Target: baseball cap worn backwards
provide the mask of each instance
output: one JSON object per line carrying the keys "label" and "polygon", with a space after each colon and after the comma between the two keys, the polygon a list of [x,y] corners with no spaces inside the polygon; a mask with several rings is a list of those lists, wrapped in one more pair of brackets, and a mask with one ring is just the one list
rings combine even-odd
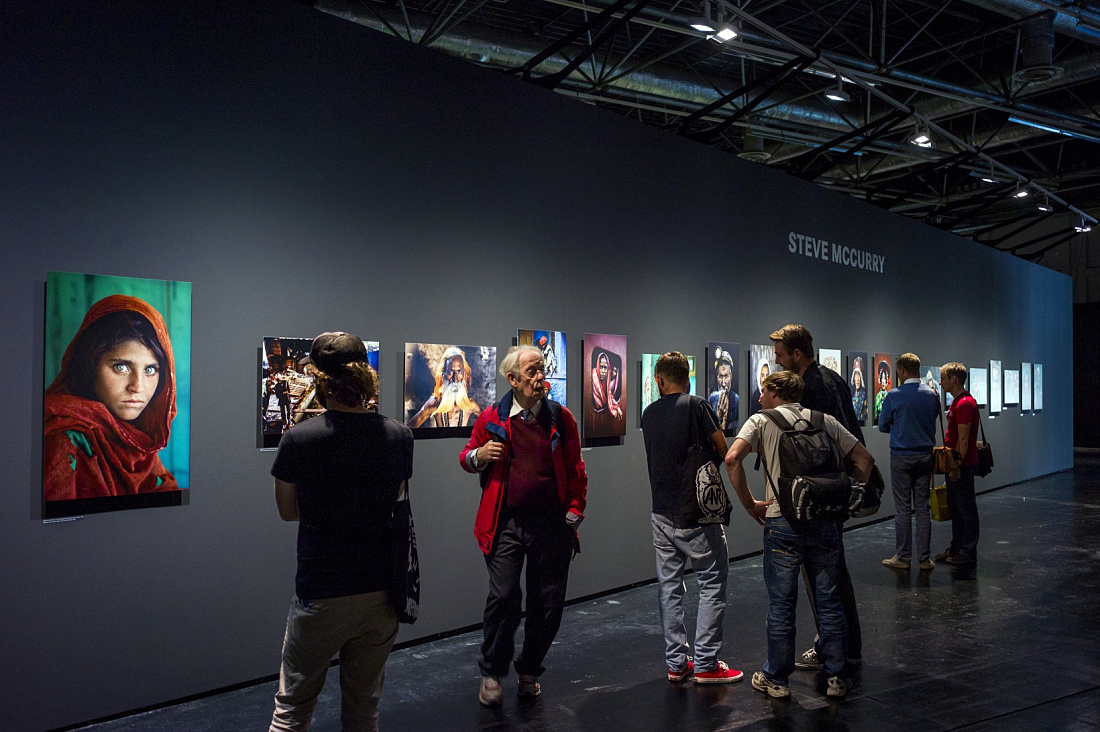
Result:
{"label": "baseball cap worn backwards", "polygon": [[313,341],[310,353],[310,359],[316,367],[326,372],[349,363],[367,360],[367,350],[362,340],[356,335],[343,332],[326,332],[317,336]]}

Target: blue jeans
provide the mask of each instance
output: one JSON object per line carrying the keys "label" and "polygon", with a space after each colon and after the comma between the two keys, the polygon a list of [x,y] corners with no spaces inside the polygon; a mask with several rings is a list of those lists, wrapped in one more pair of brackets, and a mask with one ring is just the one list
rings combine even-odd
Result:
{"label": "blue jeans", "polygon": [[979,520],[976,502],[974,478],[976,465],[961,466],[959,478],[953,482],[949,477],[946,482],[947,499],[952,521],[952,539],[949,552],[965,559],[975,560],[979,534]]}
{"label": "blue jeans", "polygon": [[[693,654],[695,670],[701,672],[714,670],[717,666],[723,635],[723,622],[726,605],[728,564],[728,551],[723,525],[718,525],[681,529],[675,527],[669,518],[652,513],[653,541],[656,553],[659,609],[666,646],[666,661],[670,671],[681,672]],[[685,591],[683,576],[687,560],[692,564],[698,582],[699,606],[696,628],[694,654],[690,647],[684,622],[683,600]]]}
{"label": "blue jeans", "polygon": [[896,554],[900,560],[908,562],[912,559],[913,547],[912,515],[916,514],[916,548],[919,561],[925,561],[931,557],[930,545],[931,529],[929,496],[933,471],[933,459],[930,451],[922,454],[892,453],[890,462],[891,482],[895,503],[895,518]]}
{"label": "blue jeans", "polygon": [[795,623],[799,573],[803,566],[813,582],[816,602],[819,634],[818,651],[828,676],[840,675],[844,669],[847,640],[847,626],[839,590],[838,579],[841,539],[839,523],[831,521],[809,521],[794,527],[782,517],[765,519],[763,567],[769,602],[767,622],[768,658],[763,669],[766,676],[774,682],[786,685],[790,674],[794,669],[796,628]]}

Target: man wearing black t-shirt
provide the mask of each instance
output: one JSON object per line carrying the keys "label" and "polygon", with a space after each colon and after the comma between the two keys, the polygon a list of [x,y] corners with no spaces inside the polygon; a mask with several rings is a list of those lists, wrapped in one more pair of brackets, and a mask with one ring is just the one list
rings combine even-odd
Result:
{"label": "man wearing black t-shirt", "polygon": [[[776,363],[783,368],[798,374],[804,380],[804,390],[800,403],[803,408],[819,411],[832,416],[864,446],[865,438],[853,408],[850,388],[843,376],[816,363],[812,336],[804,326],[789,324],[769,335],[774,347]],[[854,666],[862,664],[862,642],[861,629],[852,581],[846,565],[843,546],[842,532],[837,579],[848,628],[846,655],[848,662]],[[807,670],[818,670],[823,667],[818,655],[816,646],[802,653],[796,660],[796,668]],[[808,597],[817,623],[816,603],[808,578],[804,572]]]}
{"label": "man wearing black t-shirt", "polygon": [[366,347],[356,335],[326,332],[313,340],[310,369],[327,412],[292,427],[283,435],[272,469],[278,511],[285,521],[299,521],[295,591],[285,634],[279,687],[270,731],[307,729],[334,654],[339,654],[343,730],[377,730],[378,706],[383,684],[385,662],[398,631],[398,620],[387,595],[386,564],[377,559],[387,554],[387,525],[395,502],[412,472],[413,440],[409,428],[382,416],[367,405],[377,394],[377,376],[367,362]]}
{"label": "man wearing black t-shirt", "polygon": [[[728,554],[723,525],[718,518],[703,524],[693,512],[684,513],[685,498],[682,478],[689,449],[697,440],[709,440],[720,457],[726,453],[726,443],[718,417],[707,400],[689,394],[689,362],[682,353],[674,351],[662,355],[657,361],[655,375],[660,398],[647,407],[641,418],[652,493],[652,533],[656,556],[659,606],[664,636],[668,680],[678,683],[693,675],[697,684],[723,684],[739,681],[744,674],[720,660],[727,589]],[[699,608],[693,653],[685,628],[683,604],[685,566],[690,561],[698,582]],[[766,506],[759,508],[755,503],[748,510],[760,522]]]}

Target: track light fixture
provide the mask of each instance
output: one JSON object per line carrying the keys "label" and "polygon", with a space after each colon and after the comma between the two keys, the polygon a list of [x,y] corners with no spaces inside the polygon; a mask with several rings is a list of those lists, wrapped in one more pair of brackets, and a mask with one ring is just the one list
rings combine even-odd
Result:
{"label": "track light fixture", "polygon": [[1090,222],[1086,221],[1084,215],[1081,215],[1080,222],[1079,224],[1074,226],[1075,231],[1079,233],[1085,233],[1090,232],[1092,228]]}
{"label": "track light fixture", "polygon": [[1018,182],[1016,189],[1012,194],[1013,198],[1021,199],[1026,197],[1029,195],[1029,191],[1026,188],[1022,188]]}
{"label": "track light fixture", "polygon": [[927,127],[919,126],[909,138],[909,143],[924,148],[929,148],[933,147],[931,135]]}
{"label": "track light fixture", "polygon": [[715,34],[719,31],[719,24],[715,21],[712,13],[710,0],[704,0],[703,7],[703,16],[691,18],[689,22],[690,27],[702,33]]}
{"label": "track light fixture", "polygon": [[1038,205],[1038,209],[1043,212],[1047,212],[1048,213],[1053,211],[1053,208],[1049,202],[1049,196],[1046,194],[1044,194],[1044,202]]}
{"label": "track light fixture", "polygon": [[851,101],[851,96],[843,87],[843,81],[838,78],[836,88],[830,88],[826,90],[825,95],[827,99],[839,102],[847,102]]}

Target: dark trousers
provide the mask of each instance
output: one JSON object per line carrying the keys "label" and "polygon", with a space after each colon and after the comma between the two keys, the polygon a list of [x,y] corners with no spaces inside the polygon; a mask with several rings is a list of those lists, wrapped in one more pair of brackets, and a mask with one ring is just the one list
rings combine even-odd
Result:
{"label": "dark trousers", "polygon": [[[861,629],[852,581],[846,565],[843,543],[843,532],[841,535],[837,572],[837,584],[847,626],[846,658],[862,660],[862,640]],[[807,574],[803,566],[802,575],[810,605],[813,612],[816,627],[820,628],[816,599],[815,599],[813,581]],[[818,646],[820,632],[815,639],[815,647]],[[842,521],[838,527],[842,531]]]}
{"label": "dark trousers", "polygon": [[967,559],[976,559],[976,552],[979,536],[979,520],[976,502],[974,478],[975,465],[961,467],[958,480],[953,481],[948,478],[946,482],[947,499],[952,521],[952,539],[949,553]]}
{"label": "dark trousers", "polygon": [[521,572],[526,559],[527,615],[522,649],[514,664],[517,674],[538,676],[545,670],[542,663],[559,629],[565,600],[569,565],[574,545],[574,532],[564,521],[564,512],[553,512],[532,517],[506,513],[501,516],[497,535],[486,561],[489,577],[489,591],[484,614],[484,639],[479,667],[483,676],[506,677],[515,649],[514,636],[520,622],[523,596],[520,586]]}

